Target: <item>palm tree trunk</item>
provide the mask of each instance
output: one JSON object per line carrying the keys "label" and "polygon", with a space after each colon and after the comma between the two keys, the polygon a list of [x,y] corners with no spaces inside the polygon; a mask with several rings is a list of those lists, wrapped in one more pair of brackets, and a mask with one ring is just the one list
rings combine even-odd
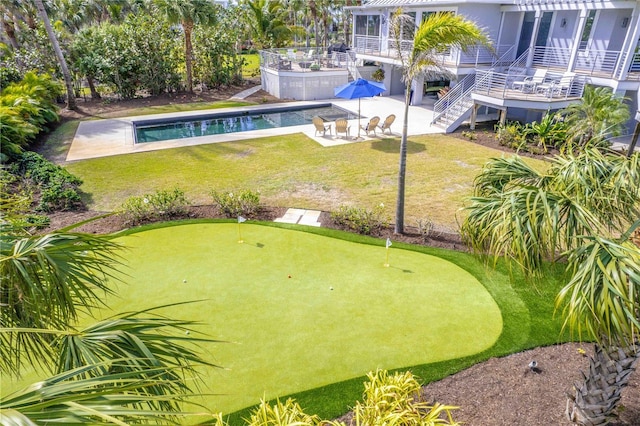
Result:
{"label": "palm tree trunk", "polygon": [[182,23],[184,31],[185,41],[185,54],[186,74],[187,92],[193,92],[193,85],[192,62],[192,53],[193,49],[192,45],[191,36],[193,28],[193,22],[189,21],[183,21]]}
{"label": "palm tree trunk", "polygon": [[630,377],[633,372],[640,357],[640,350],[634,345],[623,347],[613,346],[605,347],[595,344],[595,354],[590,359],[590,366],[588,375],[583,372],[584,381],[581,385],[575,384],[575,395],[568,395],[567,407],[566,412],[568,419],[576,424],[584,426],[598,426],[608,424],[619,403],[623,388],[627,386]]}
{"label": "palm tree trunk", "polygon": [[408,115],[411,96],[411,83],[409,80],[405,92],[405,102],[403,126],[400,148],[400,154],[398,180],[398,187],[394,233],[397,234],[404,234],[404,217],[405,195],[406,166],[407,154]]}
{"label": "palm tree trunk", "polygon": [[73,110],[77,109],[71,76],[57,38],[52,28],[47,14],[43,4],[42,0],[35,0],[35,2],[39,15],[43,21],[47,33],[53,47],[64,77],[67,94],[67,104],[66,109]]}

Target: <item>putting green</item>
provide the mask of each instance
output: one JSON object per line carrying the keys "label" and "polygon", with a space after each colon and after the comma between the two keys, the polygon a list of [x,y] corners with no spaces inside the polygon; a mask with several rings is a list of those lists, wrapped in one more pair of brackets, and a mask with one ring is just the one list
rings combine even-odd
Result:
{"label": "putting green", "polygon": [[222,394],[208,397],[202,401],[210,410],[228,413],[256,403],[263,397],[273,398],[360,376],[377,368],[394,369],[471,355],[491,347],[501,334],[502,320],[499,307],[478,280],[457,265],[437,257],[393,247],[389,249],[389,267],[384,267],[386,252],[385,247],[350,242],[299,231],[245,223],[240,226],[244,243],[238,243],[239,229],[236,223],[196,223],[149,230],[117,238],[126,247],[127,283],[119,285],[116,296],[107,301],[114,311],[141,309],[173,302],[207,299],[199,303],[162,311],[173,317],[197,320],[207,325],[201,330],[213,338],[230,342],[209,345],[210,361],[226,368],[206,370],[207,392]]}

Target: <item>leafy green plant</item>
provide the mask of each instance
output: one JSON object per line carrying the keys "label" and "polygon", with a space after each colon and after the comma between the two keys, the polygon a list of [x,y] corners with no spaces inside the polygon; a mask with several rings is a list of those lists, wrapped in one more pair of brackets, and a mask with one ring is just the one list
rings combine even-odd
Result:
{"label": "leafy green plant", "polygon": [[532,137],[532,142],[536,144],[542,151],[542,153],[547,153],[550,146],[554,148],[565,141],[566,137],[566,127],[562,121],[560,116],[554,114],[546,113],[539,123],[535,121],[527,125],[523,128],[522,132],[525,137]]}
{"label": "leafy green plant", "polygon": [[506,123],[501,123],[496,126],[496,138],[500,145],[509,147],[513,149],[519,150],[527,143],[523,133],[523,126],[518,122],[508,122]]}
{"label": "leafy green plant", "polygon": [[35,210],[48,212],[58,210],[73,210],[81,207],[82,203],[79,191],[82,180],[72,174],[65,169],[50,162],[40,155],[34,152],[27,151],[21,154],[21,156],[11,165],[10,172],[23,178],[30,186],[34,187],[34,193],[40,193],[39,202]]}
{"label": "leafy green plant", "polygon": [[261,400],[260,404],[252,413],[249,419],[244,422],[249,426],[293,425],[302,426],[314,426],[320,424],[320,418],[316,415],[310,415],[305,413],[297,402],[290,398],[283,404],[278,398],[272,407],[267,401]]}
{"label": "leafy green plant", "polygon": [[477,140],[477,136],[475,132],[471,131],[463,131],[461,135],[471,141]]}
{"label": "leafy green plant", "polygon": [[21,81],[12,83],[3,89],[0,95],[0,146],[3,162],[18,157],[24,148],[35,139],[36,135],[42,131],[50,124],[58,120],[57,107],[54,100],[60,93],[60,86],[52,81],[48,75],[37,75],[32,72],[28,72]]}
{"label": "leafy green plant", "polygon": [[157,219],[166,219],[175,217],[179,217],[186,214],[189,203],[183,191],[178,188],[171,190],[159,190],[152,194],[148,194],[141,196],[136,196],[128,198],[121,206],[121,210],[128,222],[136,224]]}
{"label": "leafy green plant", "polygon": [[417,226],[419,234],[426,240],[429,237],[433,230],[434,226],[434,221],[429,218],[425,218],[427,219],[418,219],[417,222]]}
{"label": "leafy green plant", "polygon": [[238,215],[251,216],[260,210],[260,197],[259,193],[248,190],[243,190],[238,192],[226,191],[214,191],[211,193],[215,205],[220,209],[222,213],[228,217],[237,217]]}
{"label": "leafy green plant", "polygon": [[[420,392],[421,386],[414,375],[410,372],[398,373],[391,375],[385,370],[367,373],[369,381],[365,383],[365,389],[362,402],[358,401],[354,409],[354,422],[355,426],[376,425],[404,425],[411,424],[428,426],[433,425],[459,425],[453,419],[451,413],[456,407],[448,406],[437,403],[430,405],[422,399]],[[329,422],[328,424],[335,426],[344,426],[343,422]]]}
{"label": "leafy green plant", "polygon": [[340,206],[338,210],[331,213],[331,218],[338,224],[361,234],[372,235],[380,231],[385,227],[388,226],[389,220],[384,213],[384,204],[381,203],[372,210],[358,207]]}

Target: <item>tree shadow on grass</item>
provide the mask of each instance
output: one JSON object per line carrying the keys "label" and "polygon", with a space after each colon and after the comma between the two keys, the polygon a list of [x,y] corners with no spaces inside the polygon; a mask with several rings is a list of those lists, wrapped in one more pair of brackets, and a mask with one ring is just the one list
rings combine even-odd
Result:
{"label": "tree shadow on grass", "polygon": [[[395,138],[385,138],[378,140],[372,141],[371,148],[385,153],[389,153],[398,154],[400,149],[400,140]],[[426,151],[426,145],[423,143],[419,143],[408,140],[407,143],[407,153],[412,154]]]}

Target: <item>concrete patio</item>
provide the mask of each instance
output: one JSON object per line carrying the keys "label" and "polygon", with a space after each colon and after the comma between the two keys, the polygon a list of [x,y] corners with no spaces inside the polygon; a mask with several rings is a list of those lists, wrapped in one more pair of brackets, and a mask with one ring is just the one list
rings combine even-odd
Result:
{"label": "concrete patio", "polygon": [[[315,136],[315,129],[312,124],[216,135],[149,143],[134,144],[133,122],[140,119],[161,118],[181,118],[196,114],[217,113],[232,111],[244,111],[261,110],[267,107],[283,107],[283,104],[273,104],[234,108],[172,113],[80,122],[66,159],[72,161],[115,155],[127,154],[211,143],[228,142],[288,134],[302,133],[325,147],[365,141],[386,137],[378,129],[377,136],[364,135],[364,131],[360,131],[360,138],[354,139],[358,134],[358,119],[350,120],[350,138],[336,136],[332,125],[332,135]],[[361,120],[360,125],[365,126],[371,116],[380,116],[380,124],[389,114],[396,114],[396,119],[391,127],[392,137],[400,137],[404,113],[403,97],[375,97],[360,99]],[[433,114],[429,104],[425,102],[423,106],[410,106],[409,111],[408,136],[414,135],[443,132],[441,128],[430,126]],[[309,105],[330,102],[337,106],[355,113],[358,111],[358,100],[335,99],[320,101],[287,102],[286,106]]]}

